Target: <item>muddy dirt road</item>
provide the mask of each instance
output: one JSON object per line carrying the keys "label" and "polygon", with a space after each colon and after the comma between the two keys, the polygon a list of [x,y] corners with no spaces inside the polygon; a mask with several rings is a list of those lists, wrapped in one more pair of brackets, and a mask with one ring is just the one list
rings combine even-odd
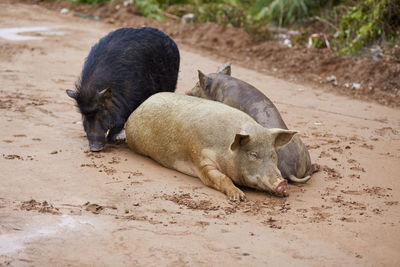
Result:
{"label": "muddy dirt road", "polygon": [[[66,96],[65,89],[72,88],[90,48],[100,37],[113,30],[113,26],[56,13],[36,6],[0,4],[0,34],[7,34],[7,38],[0,38],[0,129],[0,265],[75,265],[120,266],[124,265],[169,266],[193,265],[210,266],[306,266],[400,266],[400,176],[400,111],[370,103],[358,101],[286,82],[235,66],[232,70],[234,75],[260,88],[276,103],[289,127],[300,131],[304,142],[308,145],[313,161],[321,168],[306,185],[290,185],[288,198],[276,198],[261,192],[244,189],[249,201],[236,204],[228,202],[223,194],[206,187],[197,179],[162,167],[151,160],[135,154],[124,144],[112,144],[102,153],[89,153],[80,117],[71,99]],[[222,63],[190,52],[188,47],[180,46],[182,60],[177,92],[182,93],[195,84],[197,68],[211,73]],[[3,29],[17,27],[49,27],[31,30],[16,36]],[[36,39],[12,40],[13,37],[30,36]]]}

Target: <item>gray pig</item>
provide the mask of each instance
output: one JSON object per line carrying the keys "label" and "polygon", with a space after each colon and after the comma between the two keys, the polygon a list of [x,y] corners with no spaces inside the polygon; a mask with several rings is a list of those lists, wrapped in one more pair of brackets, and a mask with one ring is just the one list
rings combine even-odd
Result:
{"label": "gray pig", "polygon": [[230,200],[244,200],[246,195],[238,188],[234,184],[270,192],[278,196],[286,196],[287,181],[283,179],[277,165],[276,149],[287,144],[296,132],[277,128],[267,129],[261,126],[249,116],[241,111],[217,102],[189,96],[170,93],[157,93],[149,98],[130,115],[126,125],[126,136],[129,147],[137,153],[150,157],[164,166],[192,176],[199,177],[204,184],[225,193]]}
{"label": "gray pig", "polygon": [[[221,102],[235,108],[239,109],[248,114],[257,122],[266,128],[277,128],[288,129],[275,105],[261,92],[251,85],[241,80],[231,77],[231,68],[229,62],[221,67],[217,73],[205,75],[199,70],[199,81],[193,89],[187,93],[188,95],[200,97]],[[294,182],[305,183],[311,178],[312,168],[309,152],[299,136],[295,135],[289,144],[277,150],[278,160],[278,167],[281,172],[283,177]]]}

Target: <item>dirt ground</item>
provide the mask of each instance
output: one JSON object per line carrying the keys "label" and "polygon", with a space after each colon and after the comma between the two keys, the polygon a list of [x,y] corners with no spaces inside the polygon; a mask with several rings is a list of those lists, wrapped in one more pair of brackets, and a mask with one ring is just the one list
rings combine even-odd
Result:
{"label": "dirt ground", "polygon": [[[0,88],[0,171],[0,265],[25,266],[55,265],[104,266],[139,265],[264,266],[399,266],[400,262],[400,181],[400,110],[331,93],[327,90],[318,89],[279,79],[235,65],[231,66],[233,75],[254,85],[270,97],[277,106],[289,127],[299,131],[319,169],[306,185],[289,185],[289,198],[279,198],[244,188],[248,201],[239,203],[229,203],[223,194],[203,185],[200,180],[162,167],[150,159],[140,156],[129,150],[126,144],[111,144],[101,153],[89,152],[80,117],[71,99],[66,96],[65,89],[72,89],[90,47],[99,39],[117,26],[66,15],[37,6],[0,3],[0,34],[5,28],[24,27],[49,27],[48,31],[40,29],[18,35],[36,37],[40,39],[18,41],[0,38],[0,72],[2,84]],[[197,69],[212,73],[224,61],[210,52],[201,55],[193,52],[191,47],[178,40],[182,60],[177,92],[183,93],[195,84]]]}

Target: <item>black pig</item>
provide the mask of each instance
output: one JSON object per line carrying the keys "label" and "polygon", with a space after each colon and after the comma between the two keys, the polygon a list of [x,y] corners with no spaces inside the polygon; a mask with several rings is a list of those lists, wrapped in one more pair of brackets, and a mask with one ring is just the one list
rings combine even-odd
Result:
{"label": "black pig", "polygon": [[114,140],[116,135],[122,130],[129,115],[143,102],[150,96],[158,92],[165,91],[174,92],[176,87],[180,61],[179,51],[175,42],[166,34],[154,28],[145,27],[141,28],[121,28],[114,31],[99,40],[91,49],[85,61],[82,72],[75,85],[76,91],[66,90],[68,96],[76,100],[79,109],[82,115],[83,124],[89,143],[90,151],[99,151],[103,149],[107,141]]}

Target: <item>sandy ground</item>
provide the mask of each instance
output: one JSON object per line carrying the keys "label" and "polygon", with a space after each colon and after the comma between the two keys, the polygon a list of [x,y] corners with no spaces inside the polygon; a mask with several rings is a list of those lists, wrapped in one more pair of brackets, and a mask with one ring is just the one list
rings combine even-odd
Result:
{"label": "sandy ground", "polygon": [[[280,80],[238,67],[233,66],[233,75],[250,83],[262,90],[276,103],[289,127],[300,131],[319,170],[306,185],[290,185],[288,198],[277,198],[261,192],[244,189],[249,201],[231,204],[223,194],[204,186],[200,180],[162,167],[156,163],[129,150],[126,144],[112,144],[102,153],[89,153],[80,117],[71,99],[66,96],[65,89],[72,88],[91,45],[114,28],[109,25],[60,14],[36,6],[0,4],[0,28],[50,26],[50,31],[25,33],[21,35],[43,38],[36,40],[16,41],[0,38],[0,112],[0,265],[42,265],[117,266],[126,265],[277,266],[400,266],[400,181],[400,110],[338,96]],[[213,72],[222,63],[190,52],[182,44],[180,48],[182,60],[177,92],[182,93],[193,86],[196,81],[196,71]]]}

